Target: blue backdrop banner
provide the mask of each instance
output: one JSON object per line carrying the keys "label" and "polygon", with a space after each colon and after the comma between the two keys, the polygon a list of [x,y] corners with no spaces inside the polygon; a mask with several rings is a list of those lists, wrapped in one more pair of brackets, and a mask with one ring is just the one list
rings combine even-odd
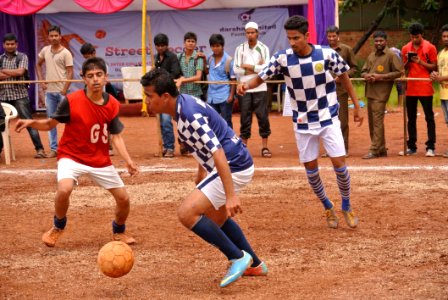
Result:
{"label": "blue backdrop banner", "polygon": [[[103,57],[109,65],[109,78],[122,78],[121,68],[126,67],[140,65],[142,52],[141,48],[141,12],[121,12],[117,13],[104,15],[84,13],[36,14],[37,52],[47,43],[47,29],[52,25],[57,25],[61,27],[63,38],[63,43],[72,53],[74,57],[74,74],[78,79],[83,59],[79,51],[82,43],[91,42],[96,48],[97,56]],[[211,52],[208,41],[211,34],[220,33],[225,37],[225,49],[232,57],[237,46],[246,40],[244,27],[247,22],[253,21],[259,24],[259,39],[269,47],[272,54],[277,50],[289,47],[283,25],[288,17],[288,8],[263,8],[247,10],[243,9],[201,10],[179,11],[164,11],[150,12],[152,38],[158,33],[165,33],[169,38],[169,46],[173,52],[180,53],[183,49],[183,35],[190,30],[198,35],[198,49],[209,55]],[[147,61],[149,66],[151,59],[149,41],[147,47]],[[116,84],[117,89],[121,89],[121,84]],[[78,89],[83,85],[77,85]]]}

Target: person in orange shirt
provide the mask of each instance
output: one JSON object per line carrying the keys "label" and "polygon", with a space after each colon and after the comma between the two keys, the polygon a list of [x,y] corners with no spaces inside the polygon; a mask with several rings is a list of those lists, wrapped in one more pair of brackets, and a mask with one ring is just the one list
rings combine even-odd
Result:
{"label": "person in orange shirt", "polygon": [[[413,155],[417,153],[417,130],[416,126],[417,112],[417,105],[419,100],[423,108],[427,125],[427,131],[428,139],[426,143],[426,157],[435,157],[435,152],[436,134],[433,107],[433,92],[432,82],[428,80],[422,81],[410,81],[407,82],[406,94],[406,110],[408,118],[408,135],[407,148],[406,152],[400,151],[398,155]],[[430,78],[430,73],[436,69],[437,63],[437,51],[435,46],[423,38],[424,26],[418,23],[413,23],[408,28],[410,35],[411,41],[402,48],[402,57],[406,73],[408,78]]]}

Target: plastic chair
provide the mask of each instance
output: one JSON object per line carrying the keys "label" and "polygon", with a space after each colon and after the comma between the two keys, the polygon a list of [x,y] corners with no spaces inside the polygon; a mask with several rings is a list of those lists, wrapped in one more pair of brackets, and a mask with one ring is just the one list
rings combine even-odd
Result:
{"label": "plastic chair", "polygon": [[14,106],[11,105],[6,103],[1,103],[2,106],[5,112],[6,117],[5,118],[5,129],[2,133],[2,137],[4,146],[5,164],[9,165],[11,161],[12,156],[12,160],[16,160],[15,156],[15,152],[13,146],[11,142],[11,138],[9,130],[9,123],[11,119],[17,118],[18,114],[18,113]]}
{"label": "plastic chair", "polygon": [[274,96],[276,96],[277,102],[277,108],[278,112],[281,112],[283,108],[282,105],[282,85],[280,82],[278,85],[277,83],[276,91],[271,94]]}

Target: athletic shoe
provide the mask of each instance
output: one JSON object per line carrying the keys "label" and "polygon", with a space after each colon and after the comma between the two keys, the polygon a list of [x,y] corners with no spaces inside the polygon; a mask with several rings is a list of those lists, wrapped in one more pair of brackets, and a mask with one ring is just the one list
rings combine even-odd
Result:
{"label": "athletic shoe", "polygon": [[406,153],[402,151],[401,150],[398,154],[401,156],[410,155],[414,155],[418,152],[417,151],[416,149],[409,149],[409,147],[406,151]]}
{"label": "athletic shoe", "polygon": [[247,268],[243,275],[244,276],[266,276],[268,272],[268,269],[265,263],[263,262],[261,262],[258,266],[254,267],[251,267]]}
{"label": "athletic shoe", "polygon": [[64,231],[63,229],[59,229],[55,227],[52,227],[51,229],[42,235],[42,239],[43,243],[49,247],[54,247],[57,241],[63,233]]}
{"label": "athletic shoe", "polygon": [[448,158],[448,151],[444,153],[443,156],[443,157]]}
{"label": "athletic shoe", "polygon": [[346,222],[348,226],[352,228],[356,228],[358,224],[359,220],[357,216],[356,217],[354,213],[351,209],[348,211],[342,210],[342,212],[344,216]]}
{"label": "athletic shoe", "polygon": [[53,150],[51,150],[47,155],[46,157],[49,158],[53,158],[57,157],[57,151]]}
{"label": "athletic shoe", "polygon": [[428,149],[425,155],[427,157],[435,157],[435,153],[433,149]]}
{"label": "athletic shoe", "polygon": [[244,273],[247,268],[252,264],[253,260],[250,254],[249,254],[243,250],[243,257],[239,259],[237,259],[231,260],[232,264],[229,269],[227,273],[220,283],[220,287],[225,287],[240,278]]}
{"label": "athletic shoe", "polygon": [[121,241],[125,243],[130,245],[131,244],[135,244],[136,242],[136,240],[132,237],[129,235],[125,233],[117,233],[113,234],[113,240],[116,241]]}
{"label": "athletic shoe", "polygon": [[326,217],[328,226],[330,228],[336,229],[338,226],[338,217],[335,215],[334,208],[329,209],[325,210]]}

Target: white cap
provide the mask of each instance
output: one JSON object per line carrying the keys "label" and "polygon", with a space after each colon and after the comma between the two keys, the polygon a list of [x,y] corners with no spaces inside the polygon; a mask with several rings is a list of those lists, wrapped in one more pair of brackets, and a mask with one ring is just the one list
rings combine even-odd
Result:
{"label": "white cap", "polygon": [[248,22],[245,26],[245,30],[246,30],[250,28],[254,29],[258,31],[258,27],[257,23],[253,22]]}

